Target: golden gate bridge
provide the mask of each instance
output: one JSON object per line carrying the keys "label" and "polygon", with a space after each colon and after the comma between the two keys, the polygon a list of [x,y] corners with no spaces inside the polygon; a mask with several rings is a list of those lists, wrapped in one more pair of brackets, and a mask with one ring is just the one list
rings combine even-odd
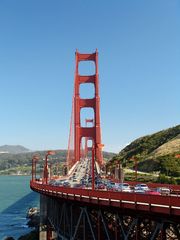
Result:
{"label": "golden gate bridge", "polygon": [[[96,49],[96,52],[89,54],[83,54],[76,51],[75,58],[75,66],[74,89],[72,105],[72,112],[70,124],[70,129],[68,145],[68,151],[66,165],[68,173],[64,180],[65,184],[60,184],[62,177],[59,181],[52,181],[53,177],[49,177],[48,156],[54,154],[52,150],[46,154],[42,181],[35,178],[36,168],[37,156],[33,159],[32,170],[32,179],[29,185],[33,191],[40,193],[40,240],[58,239],[83,240],[87,239],[100,240],[134,239],[138,240],[145,239],[155,240],[156,239],[167,240],[172,239],[176,240],[180,239],[180,196],[175,194],[165,195],[154,195],[146,193],[142,194],[132,191],[128,192],[103,189],[97,189],[96,184],[97,174],[100,179],[104,163],[102,152],[103,145],[101,141],[100,110],[99,82],[98,63],[98,53]],[[93,61],[95,65],[95,74],[86,76],[79,74],[79,63],[83,61]],[[80,93],[80,84],[93,84],[94,88],[94,98],[81,98]],[[82,126],[81,111],[84,108],[92,108],[94,113],[94,118],[85,117],[85,126]],[[87,175],[90,179],[88,187],[79,188],[78,181],[75,176],[78,174],[82,176]],[[180,190],[180,186],[170,186],[176,190]],[[154,184],[155,188],[159,184]]]}

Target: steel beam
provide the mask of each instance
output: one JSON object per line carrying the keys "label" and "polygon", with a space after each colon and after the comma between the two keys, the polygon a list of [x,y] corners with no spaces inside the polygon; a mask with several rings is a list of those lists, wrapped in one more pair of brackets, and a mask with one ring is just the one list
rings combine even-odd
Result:
{"label": "steel beam", "polygon": [[117,212],[117,208],[107,206],[105,207],[100,205],[96,206],[80,203],[77,201],[73,201],[61,199],[55,199],[57,198],[46,196],[47,210],[48,208],[47,215],[48,220],[47,226],[52,227],[48,229],[51,229],[57,233],[57,239],[68,240],[86,239],[87,240],[115,240],[119,239],[126,240],[143,240],[147,239],[152,240],[175,240],[180,239],[180,225],[178,221],[173,221],[166,218],[162,215],[157,216],[139,215],[132,214],[132,212],[127,213],[127,212],[120,209]]}

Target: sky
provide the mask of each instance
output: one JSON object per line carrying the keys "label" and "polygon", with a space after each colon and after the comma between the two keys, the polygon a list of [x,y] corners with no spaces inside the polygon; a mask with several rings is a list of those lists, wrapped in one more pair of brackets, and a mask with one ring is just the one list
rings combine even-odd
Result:
{"label": "sky", "polygon": [[[75,64],[75,52],[77,48],[80,53],[93,53],[97,48],[99,53],[99,69],[102,141],[105,146],[104,151],[118,152],[126,145],[137,138],[164,129],[180,124],[180,99],[179,95],[180,83],[180,0],[121,0],[115,1],[89,0],[33,0],[29,1],[19,0],[0,0],[0,9],[0,107],[1,111],[0,126],[0,145],[22,145],[32,150],[57,149],[67,149],[72,102]],[[91,65],[82,66],[82,72],[90,73],[94,69]],[[92,92],[82,88],[82,94]]]}

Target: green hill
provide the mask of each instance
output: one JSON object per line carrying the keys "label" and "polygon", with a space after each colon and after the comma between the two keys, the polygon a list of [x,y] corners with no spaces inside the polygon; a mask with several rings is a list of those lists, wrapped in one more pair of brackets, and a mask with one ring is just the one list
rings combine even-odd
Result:
{"label": "green hill", "polygon": [[[27,152],[14,154],[12,153],[6,153],[0,154],[0,174],[17,174],[15,173],[24,174],[30,174],[31,170],[31,168],[32,158],[34,154],[39,154],[40,158],[39,164],[40,162],[40,167],[42,168],[44,161],[45,155],[47,151],[37,151],[35,152]],[[62,163],[64,162],[66,158],[67,152],[66,150],[56,150],[56,155],[50,157],[54,163]]]}
{"label": "green hill", "polygon": [[2,145],[4,146],[0,146],[0,154],[3,153],[10,153],[15,154],[20,153],[29,152],[29,149],[26,148],[20,145]]}
{"label": "green hill", "polygon": [[[39,168],[41,169],[43,168],[45,155],[47,151],[41,151],[31,152],[27,151],[19,153],[7,153],[4,149],[0,155],[0,174],[30,174],[31,172],[32,157],[33,155],[38,153],[40,155]],[[55,150],[56,154],[52,156],[49,157],[50,161],[53,165],[57,163],[58,163],[60,167],[66,161],[67,151],[68,150]],[[116,154],[107,152],[103,152],[103,154],[105,161],[107,161],[113,157]],[[24,149],[27,149],[25,148],[21,146],[23,150]]]}
{"label": "green hill", "polygon": [[178,177],[180,176],[180,159],[175,156],[180,153],[180,125],[174,127],[163,130],[156,133],[139,138],[134,141],[127,146],[122,150],[108,162],[108,166],[112,166],[115,165],[115,161],[123,162],[124,166],[131,168],[135,167],[134,166],[134,162],[133,158],[136,158],[138,163],[138,171],[151,172],[155,171],[169,176]]}

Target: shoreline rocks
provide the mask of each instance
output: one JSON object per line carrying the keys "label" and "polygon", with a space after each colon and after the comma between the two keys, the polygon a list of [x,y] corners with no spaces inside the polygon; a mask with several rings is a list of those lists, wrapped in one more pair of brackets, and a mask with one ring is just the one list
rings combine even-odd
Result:
{"label": "shoreline rocks", "polygon": [[[40,220],[39,209],[36,207],[32,207],[34,208],[29,208],[29,209],[27,213],[26,218],[30,220],[28,222],[27,224],[29,228],[35,228],[32,231],[24,235],[19,237],[18,240],[39,240],[39,228]],[[16,240],[12,237],[7,237],[5,238],[3,239],[5,240]]]}

